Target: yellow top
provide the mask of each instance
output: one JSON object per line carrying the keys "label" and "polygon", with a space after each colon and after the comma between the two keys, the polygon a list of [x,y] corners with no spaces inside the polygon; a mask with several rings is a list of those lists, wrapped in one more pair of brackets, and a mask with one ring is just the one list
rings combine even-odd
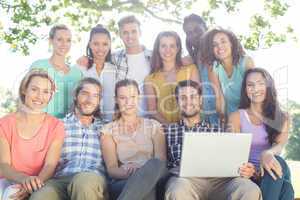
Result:
{"label": "yellow top", "polygon": [[154,89],[157,100],[157,109],[160,114],[170,123],[178,122],[180,117],[180,115],[175,96],[175,89],[177,84],[181,81],[186,80],[190,80],[192,75],[193,74],[198,73],[197,67],[194,64],[181,67],[176,73],[176,82],[167,82],[162,72],[155,72],[149,75],[145,78],[145,84],[151,84],[151,85]]}

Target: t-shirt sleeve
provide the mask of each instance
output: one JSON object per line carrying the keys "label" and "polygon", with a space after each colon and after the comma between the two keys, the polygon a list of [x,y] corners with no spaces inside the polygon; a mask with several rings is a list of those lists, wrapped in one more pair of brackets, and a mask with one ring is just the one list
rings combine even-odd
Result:
{"label": "t-shirt sleeve", "polygon": [[6,140],[7,140],[7,133],[5,131],[2,123],[0,123],[0,138],[2,138]]}
{"label": "t-shirt sleeve", "polygon": [[0,119],[0,138],[2,138],[6,140],[7,140],[8,143],[11,143],[11,140],[13,132],[11,131],[15,130],[11,128],[11,124],[9,119],[8,118],[7,116],[6,118],[4,118]]}
{"label": "t-shirt sleeve", "polygon": [[65,136],[65,131],[63,122],[59,121],[58,121],[56,126],[53,131],[54,131],[54,140],[64,140]]}

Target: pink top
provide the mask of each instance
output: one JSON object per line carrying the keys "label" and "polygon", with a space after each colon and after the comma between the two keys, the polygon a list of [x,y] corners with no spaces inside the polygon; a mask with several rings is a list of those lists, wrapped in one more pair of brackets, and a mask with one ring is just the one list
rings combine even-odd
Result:
{"label": "pink top", "polygon": [[38,175],[42,168],[48,151],[50,146],[55,139],[63,140],[65,135],[63,123],[54,117],[47,114],[41,126],[35,135],[30,139],[25,139],[19,136],[16,126],[16,114],[14,113],[6,116],[0,119],[0,138],[5,139],[8,143],[10,147],[11,165],[14,169],[18,171],[26,174],[32,176]]}

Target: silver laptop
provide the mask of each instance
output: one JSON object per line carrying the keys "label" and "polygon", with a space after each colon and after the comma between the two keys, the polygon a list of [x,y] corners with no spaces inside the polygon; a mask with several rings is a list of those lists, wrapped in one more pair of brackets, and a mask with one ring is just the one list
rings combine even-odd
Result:
{"label": "silver laptop", "polygon": [[181,161],[179,175],[181,177],[234,177],[239,176],[239,167],[244,163],[248,162],[249,155],[251,142],[252,138],[252,134],[246,133],[204,133],[186,132],[184,137],[182,151]]}

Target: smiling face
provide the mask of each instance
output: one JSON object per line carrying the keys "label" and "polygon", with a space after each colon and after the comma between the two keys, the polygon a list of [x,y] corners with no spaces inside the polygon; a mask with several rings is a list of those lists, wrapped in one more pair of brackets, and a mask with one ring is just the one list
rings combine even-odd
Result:
{"label": "smiling face", "polygon": [[53,48],[53,54],[60,56],[66,56],[66,54],[70,51],[71,45],[71,34],[70,30],[60,29],[61,30],[56,30],[54,35],[53,38],[50,39],[50,43],[52,44]]}
{"label": "smiling face", "polygon": [[76,105],[76,111],[80,114],[84,116],[92,116],[96,112],[99,107],[101,95],[101,88],[95,84],[85,83],[82,88],[79,92],[77,96]]}
{"label": "smiling face", "polygon": [[117,89],[117,92],[116,101],[119,107],[119,109],[122,115],[136,115],[138,111],[139,100],[139,96],[138,89],[133,85],[130,85],[126,86],[122,86]]}
{"label": "smiling face", "polygon": [[222,61],[230,57],[232,57],[232,45],[229,38],[225,33],[221,32],[220,32],[216,34],[215,35],[213,38],[213,51],[215,56],[218,60]]}
{"label": "smiling face", "polygon": [[190,118],[188,117],[193,117],[200,114],[201,109],[201,105],[202,99],[197,90],[194,88],[190,86],[186,86],[188,87],[183,87],[179,89],[178,94],[178,103],[180,111],[183,117]]}
{"label": "smiling face", "polygon": [[128,48],[132,48],[140,46],[140,44],[139,39],[141,35],[140,30],[140,28],[138,24],[136,23],[126,23],[125,25],[124,23],[120,29],[120,36],[123,42],[127,49]]}
{"label": "smiling face", "polygon": [[178,48],[175,37],[169,36],[165,36],[161,38],[159,42],[159,54],[163,62],[172,62],[176,61],[176,56],[178,52]]}
{"label": "smiling face", "polygon": [[262,74],[257,72],[253,72],[248,75],[246,81],[246,91],[247,95],[251,102],[252,103],[257,103],[262,104],[264,101],[266,97],[267,86],[266,85],[266,81]]}
{"label": "smiling face", "polygon": [[52,85],[49,79],[43,77],[35,76],[33,77],[32,77],[27,87],[22,92],[24,96],[24,102],[23,102],[27,107],[33,111],[40,112],[47,106],[49,102],[54,91],[53,90]]}
{"label": "smiling face", "polygon": [[105,60],[106,57],[111,47],[111,42],[108,35],[103,33],[97,33],[93,35],[90,42],[89,43],[89,47],[90,47],[94,57],[94,59],[99,60]]}

